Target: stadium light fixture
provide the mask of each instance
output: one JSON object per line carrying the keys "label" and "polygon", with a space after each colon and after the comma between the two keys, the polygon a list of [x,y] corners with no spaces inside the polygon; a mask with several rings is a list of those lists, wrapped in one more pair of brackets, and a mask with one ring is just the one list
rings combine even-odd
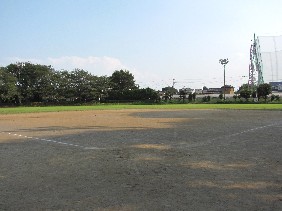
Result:
{"label": "stadium light fixture", "polygon": [[226,87],[225,82],[225,67],[228,62],[229,62],[228,58],[226,59],[221,59],[220,58],[219,63],[223,65],[224,69],[224,87],[223,91],[224,97],[224,102],[225,100],[225,95],[226,89],[225,85]]}

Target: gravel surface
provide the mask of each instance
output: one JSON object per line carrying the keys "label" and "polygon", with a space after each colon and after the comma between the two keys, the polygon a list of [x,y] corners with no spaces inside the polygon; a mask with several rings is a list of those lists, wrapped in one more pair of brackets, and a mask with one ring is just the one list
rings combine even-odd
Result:
{"label": "gravel surface", "polygon": [[0,210],[138,210],[282,210],[282,111],[216,110],[113,110],[111,111],[89,111],[4,115],[0,115]]}

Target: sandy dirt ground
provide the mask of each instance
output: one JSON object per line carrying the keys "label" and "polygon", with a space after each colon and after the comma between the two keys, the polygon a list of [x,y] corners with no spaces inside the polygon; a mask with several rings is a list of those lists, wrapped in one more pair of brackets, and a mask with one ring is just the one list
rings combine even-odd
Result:
{"label": "sandy dirt ground", "polygon": [[0,210],[141,210],[282,210],[282,111],[202,110],[102,110],[95,111],[60,112],[6,115],[0,115]]}

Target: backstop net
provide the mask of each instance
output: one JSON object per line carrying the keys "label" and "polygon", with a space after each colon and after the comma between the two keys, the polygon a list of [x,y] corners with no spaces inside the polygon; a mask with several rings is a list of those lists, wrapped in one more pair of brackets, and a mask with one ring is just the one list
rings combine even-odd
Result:
{"label": "backstop net", "polygon": [[263,67],[263,78],[265,83],[274,82],[281,82],[282,80],[282,35],[278,36],[260,36],[258,37],[260,45],[261,59],[262,59]]}

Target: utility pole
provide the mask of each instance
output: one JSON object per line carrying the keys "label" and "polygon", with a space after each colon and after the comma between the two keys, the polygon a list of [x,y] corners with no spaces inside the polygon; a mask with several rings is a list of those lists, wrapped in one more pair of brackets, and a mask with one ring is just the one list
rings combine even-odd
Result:
{"label": "utility pole", "polygon": [[225,85],[226,87],[225,82],[225,67],[228,62],[229,62],[228,58],[226,59],[220,59],[219,62],[220,63],[223,65],[224,69],[224,87],[223,91],[224,97],[224,102],[225,100],[225,95],[226,89]]}
{"label": "utility pole", "polygon": [[172,88],[174,88],[174,86],[176,83],[175,79],[173,79],[173,83]]}

